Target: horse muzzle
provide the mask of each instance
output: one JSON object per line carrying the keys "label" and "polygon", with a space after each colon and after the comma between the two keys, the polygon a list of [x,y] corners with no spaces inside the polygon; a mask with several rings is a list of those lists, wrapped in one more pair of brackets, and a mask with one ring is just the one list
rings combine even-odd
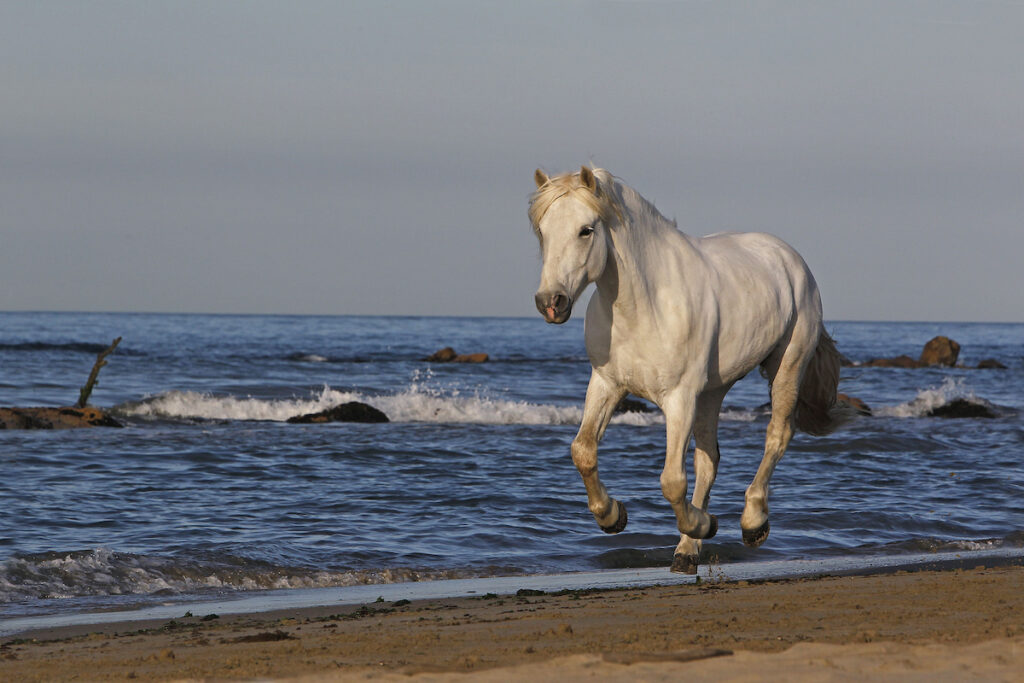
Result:
{"label": "horse muzzle", "polygon": [[546,322],[553,324],[562,324],[568,320],[572,311],[572,301],[565,293],[544,293],[538,292],[535,297],[535,303],[538,310],[544,318]]}

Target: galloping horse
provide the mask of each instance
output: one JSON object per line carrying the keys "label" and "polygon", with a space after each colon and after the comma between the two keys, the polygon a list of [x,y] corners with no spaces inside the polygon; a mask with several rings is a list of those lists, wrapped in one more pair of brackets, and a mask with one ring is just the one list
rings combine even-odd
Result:
{"label": "galloping horse", "polygon": [[[817,435],[829,433],[846,419],[846,411],[835,403],[840,357],[822,322],[822,309],[817,284],[803,259],[782,240],[764,233],[722,233],[696,239],[683,233],[639,194],[604,170],[582,167],[579,172],[549,177],[539,169],[535,174],[537,189],[530,199],[529,218],[542,247],[543,265],[535,304],[548,323],[560,324],[569,319],[574,304],[591,282],[598,286],[585,315],[585,343],[592,369],[580,428],[570,450],[587,490],[588,507],[605,533],[620,533],[628,523],[625,505],[610,497],[598,476],[597,448],[618,402],[628,393],[649,399],[663,409],[666,425],[666,458],[660,481],[662,492],[674,510],[680,535],[671,570],[696,574],[702,540],[716,535],[718,520],[706,510],[719,461],[717,430],[722,401],[733,384],[759,365],[770,383],[772,409],[762,462],[745,495],[745,506],[740,522],[744,543],[757,548],[768,536],[768,483],[796,428]],[[695,484],[691,501],[687,501],[686,453],[692,434],[695,440],[694,465]]]}

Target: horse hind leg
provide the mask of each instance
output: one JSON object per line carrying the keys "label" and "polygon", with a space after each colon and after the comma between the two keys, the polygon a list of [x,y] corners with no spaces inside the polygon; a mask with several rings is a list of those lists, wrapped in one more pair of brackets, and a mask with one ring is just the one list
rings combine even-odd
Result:
{"label": "horse hind leg", "polygon": [[812,353],[814,348],[813,339],[806,347],[791,340],[779,360],[768,360],[764,366],[771,385],[772,415],[767,430],[763,457],[755,476],[745,493],[745,506],[740,522],[744,544],[755,548],[764,543],[770,532],[768,498],[768,486],[775,468],[785,452],[794,433],[795,425],[795,414],[801,377],[808,358],[808,353]]}
{"label": "horse hind leg", "polygon": [[[728,386],[719,392],[703,395],[698,399],[697,410],[694,426],[694,466],[695,484],[691,502],[694,507],[707,512],[711,488],[716,478],[720,455],[717,432],[721,404],[728,389]],[[671,571],[686,574],[697,574],[702,547],[702,539],[694,538],[683,533],[674,553]]]}

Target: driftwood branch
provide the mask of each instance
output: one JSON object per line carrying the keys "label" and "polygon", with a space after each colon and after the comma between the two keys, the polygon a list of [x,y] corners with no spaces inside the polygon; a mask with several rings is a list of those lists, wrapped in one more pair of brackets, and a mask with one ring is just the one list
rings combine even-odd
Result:
{"label": "driftwood branch", "polygon": [[79,408],[85,408],[86,404],[97,381],[98,374],[101,368],[107,364],[105,358],[113,352],[121,340],[121,337],[117,337],[107,349],[98,354],[96,362],[93,367],[86,384],[81,388],[79,399],[76,405]]}

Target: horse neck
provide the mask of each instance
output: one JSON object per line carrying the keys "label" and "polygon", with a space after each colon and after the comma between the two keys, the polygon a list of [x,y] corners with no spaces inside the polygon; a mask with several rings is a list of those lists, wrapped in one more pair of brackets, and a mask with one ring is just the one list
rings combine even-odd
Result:
{"label": "horse neck", "polygon": [[682,233],[650,203],[632,189],[625,186],[618,186],[615,193],[620,205],[620,218],[609,232],[609,254],[603,274],[596,283],[603,300],[610,306],[618,305],[621,313],[631,317],[633,311],[640,312],[652,304],[651,286],[663,265],[665,251],[683,249],[695,252],[688,237]]}

